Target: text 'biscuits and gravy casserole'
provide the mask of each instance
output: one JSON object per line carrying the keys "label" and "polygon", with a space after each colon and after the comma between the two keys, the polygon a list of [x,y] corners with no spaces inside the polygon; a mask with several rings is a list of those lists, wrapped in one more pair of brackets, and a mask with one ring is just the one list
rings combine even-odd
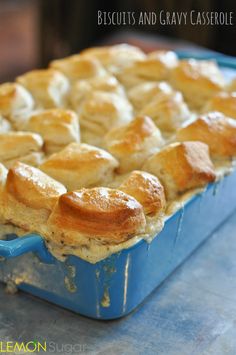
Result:
{"label": "text 'biscuits and gravy casserole'", "polygon": [[216,62],[212,60],[179,59],[174,52],[161,50],[146,54],[139,48],[125,44],[87,49],[69,57],[52,61],[47,69],[34,70],[21,75],[13,82],[0,84],[0,218],[2,239],[5,231],[19,234],[36,233],[42,236],[52,254],[62,260],[69,255],[75,255],[94,263],[143,239],[149,242],[160,232],[169,216],[195,194],[232,171],[236,148],[236,94],[235,79],[230,83],[226,82]]}

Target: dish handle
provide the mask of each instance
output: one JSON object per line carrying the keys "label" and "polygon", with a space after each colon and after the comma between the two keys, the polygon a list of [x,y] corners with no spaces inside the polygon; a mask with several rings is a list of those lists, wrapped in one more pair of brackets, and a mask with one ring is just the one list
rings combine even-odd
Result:
{"label": "dish handle", "polygon": [[13,258],[27,253],[29,252],[33,252],[37,254],[41,261],[48,263],[53,263],[54,259],[47,249],[44,241],[42,237],[36,234],[29,234],[22,237],[18,237],[12,240],[0,240],[0,256],[7,259]]}

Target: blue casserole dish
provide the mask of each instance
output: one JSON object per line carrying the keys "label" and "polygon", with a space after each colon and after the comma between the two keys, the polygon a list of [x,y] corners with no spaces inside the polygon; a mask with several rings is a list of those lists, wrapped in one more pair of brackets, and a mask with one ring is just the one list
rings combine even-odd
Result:
{"label": "blue casserole dish", "polygon": [[[164,228],[150,244],[143,240],[131,247],[114,254],[94,265],[75,256],[69,256],[65,262],[57,260],[48,251],[41,236],[32,234],[19,238],[12,236],[0,241],[0,281],[15,285],[20,289],[63,307],[92,318],[101,319],[115,319],[126,315],[142,303],[147,296],[159,285],[236,209],[236,171],[217,182],[211,184],[202,192],[192,197],[179,210],[166,220]],[[236,69],[236,62],[223,55],[215,58],[221,66]],[[181,57],[194,57],[194,55],[184,53]],[[206,59],[203,55],[197,59]]]}

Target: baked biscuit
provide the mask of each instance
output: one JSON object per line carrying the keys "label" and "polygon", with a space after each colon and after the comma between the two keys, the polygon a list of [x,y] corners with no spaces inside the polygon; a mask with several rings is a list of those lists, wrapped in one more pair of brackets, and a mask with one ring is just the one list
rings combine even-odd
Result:
{"label": "baked biscuit", "polygon": [[128,91],[128,97],[130,101],[134,107],[137,113],[141,110],[148,104],[158,95],[162,93],[167,94],[169,94],[173,92],[173,91],[170,85],[166,82],[152,82],[148,81],[150,82],[145,82],[135,86]]}
{"label": "baked biscuit", "polygon": [[20,128],[24,123],[28,115],[32,110],[34,106],[34,101],[31,95],[22,85],[15,83],[5,83],[0,85],[0,115],[1,115],[11,121],[16,128]]}
{"label": "baked biscuit", "polygon": [[0,134],[2,134],[10,131],[11,129],[11,125],[9,121],[5,119],[0,115]]}
{"label": "baked biscuit", "polygon": [[102,244],[118,244],[131,238],[143,232],[146,224],[142,206],[132,197],[119,190],[101,187],[96,188],[83,189],[67,193],[60,197],[48,221],[47,225],[51,233],[48,237],[51,241],[60,245],[64,245],[73,247],[86,246],[89,248],[94,239]]}
{"label": "baked biscuit", "polygon": [[159,152],[150,157],[141,169],[158,177],[163,185],[164,186],[166,195],[169,200],[176,198],[180,194],[190,189],[200,187],[214,181],[216,177],[213,165],[209,156],[209,150],[207,145],[201,142],[194,142],[172,143]]}
{"label": "baked biscuit", "polygon": [[211,156],[214,158],[228,158],[232,157],[236,155],[236,121],[230,118],[226,117],[222,114],[218,112],[211,112],[198,118],[197,120],[182,128],[177,132],[176,137],[177,141],[192,141],[197,140],[206,143],[209,147]]}
{"label": "baked biscuit", "polygon": [[75,142],[80,142],[80,136],[78,119],[77,115],[74,111],[56,108],[37,112],[32,115],[29,120],[27,125],[25,126],[25,130],[38,133],[43,137],[44,141],[44,148],[46,153],[50,154],[60,150],[70,143]]}
{"label": "baked biscuit", "polygon": [[0,135],[0,162],[8,168],[17,161],[27,162],[31,165],[37,165],[41,163],[43,155],[42,151],[43,143],[41,136],[35,133],[25,132],[8,132]]}
{"label": "baked biscuit", "polygon": [[165,80],[169,79],[170,71],[176,67],[178,63],[177,57],[175,53],[170,51],[159,50],[161,51],[156,51],[151,53],[147,55],[147,57],[142,60],[138,60],[134,62],[129,66],[126,67],[118,76],[118,77],[121,82],[126,88],[130,88],[143,82],[148,81],[156,81]]}
{"label": "baked biscuit", "polygon": [[235,76],[233,80],[231,80],[231,81],[228,86],[228,88],[227,86],[228,91],[232,92],[236,92],[236,78]]}
{"label": "baked biscuit", "polygon": [[94,77],[98,77],[106,74],[105,70],[97,59],[93,58],[87,58],[77,54],[78,55],[74,55],[61,59],[55,60],[50,63],[50,67],[57,70],[61,72],[68,77],[71,82],[75,82],[78,80],[88,79]]}
{"label": "baked biscuit", "polygon": [[116,74],[122,70],[122,69],[130,64],[135,61],[144,59],[147,56],[139,48],[131,45],[125,44],[118,44],[118,45],[99,47],[95,47],[86,49],[81,52],[81,55],[91,57],[97,58],[108,71],[114,74]]}
{"label": "baked biscuit", "polygon": [[221,92],[213,97],[212,98],[206,105],[204,108],[204,112],[206,112],[217,111],[222,113],[226,116],[236,119],[236,92],[229,93],[225,92]]}
{"label": "baked biscuit", "polygon": [[[51,252],[57,257],[74,254],[91,262],[96,262],[135,243],[141,239],[151,240],[162,229],[166,212],[169,216],[173,200],[177,198],[177,205],[185,192],[196,193],[196,189],[216,180],[216,173],[209,154],[225,166],[226,157],[230,163],[236,152],[236,99],[236,79],[227,86],[216,63],[212,61],[179,60],[173,51],[155,51],[147,55],[138,48],[126,44],[88,49],[79,54],[51,62],[49,69],[31,71],[17,78],[17,83],[0,84],[0,223],[22,232],[35,232],[45,237]],[[165,146],[170,136],[179,142]],[[208,113],[194,120],[197,114],[193,110]],[[80,144],[80,128],[81,124],[82,141],[94,145]],[[93,145],[105,147],[106,151]],[[38,169],[29,165],[37,165]],[[214,160],[216,167],[219,162]]]}
{"label": "baked biscuit", "polygon": [[67,95],[69,88],[69,83],[67,78],[60,72],[54,69],[41,69],[28,72],[22,75],[17,78],[17,82],[22,85],[31,92],[36,102],[36,107],[46,108],[63,107],[65,104],[65,96]]}
{"label": "baked biscuit", "polygon": [[[8,171],[3,164],[0,163],[0,195],[1,195],[2,191],[3,191],[7,176]],[[1,200],[1,196],[0,196],[0,200]]]}
{"label": "baked biscuit", "polygon": [[140,168],[148,157],[158,151],[165,144],[160,131],[149,117],[145,116],[139,116],[129,123],[129,124],[110,130],[104,139],[104,145],[109,152],[118,160],[120,164],[118,170],[120,174]]}
{"label": "baked biscuit", "polygon": [[7,176],[6,183],[3,190],[2,195],[1,207],[4,220],[24,229],[24,230],[32,232],[33,231],[40,232],[44,231],[44,226],[56,202],[60,195],[65,193],[66,191],[65,187],[60,183],[51,178],[36,168],[19,162],[10,168]]}
{"label": "baked biscuit", "polygon": [[96,145],[101,145],[101,142],[104,136],[111,128],[120,126],[124,124],[128,123],[132,120],[133,114],[132,107],[128,101],[128,100],[113,93],[110,93],[97,91],[91,93],[82,104],[79,112],[79,116],[81,128],[82,140],[87,143],[92,143]]}
{"label": "baked biscuit", "polygon": [[166,133],[173,133],[177,129],[182,126],[183,123],[189,119],[190,119],[191,115],[187,105],[183,99],[182,93],[178,92],[171,92],[169,93],[162,93],[154,97],[152,101],[145,106],[140,112],[140,115],[146,115],[151,117],[157,126],[160,130]]}
{"label": "baked biscuit", "polygon": [[215,61],[201,61],[193,59],[188,60],[181,60],[178,65],[171,73],[171,82],[174,87],[182,92],[184,97],[186,101],[192,109],[198,110],[202,108],[209,99],[220,91],[224,88],[225,84],[222,73],[217,65]]}
{"label": "baked biscuit", "polygon": [[5,223],[4,216],[3,218],[2,205],[2,201],[3,199],[2,195],[5,185],[7,177],[8,170],[0,163],[0,223],[3,224]]}
{"label": "baked biscuit", "polygon": [[122,86],[114,76],[110,75],[103,75],[105,76],[96,77],[91,79],[78,81],[72,86],[68,100],[72,107],[75,111],[79,112],[81,104],[93,91],[99,91],[117,94],[121,96],[125,96],[124,90]]}
{"label": "baked biscuit", "polygon": [[50,176],[61,182],[66,186],[68,190],[74,190],[83,187],[87,187],[105,185],[112,180],[115,168],[119,165],[115,158],[105,151],[96,147],[87,145],[87,144],[72,143],[61,151],[50,156],[40,167],[40,169]]}
{"label": "baked biscuit", "polygon": [[153,217],[153,216],[157,217],[163,215],[166,205],[166,201],[165,197],[164,188],[156,176],[155,176],[143,171],[136,171],[131,172],[128,176],[118,188],[120,190],[133,197],[142,205],[144,209],[145,215]]}

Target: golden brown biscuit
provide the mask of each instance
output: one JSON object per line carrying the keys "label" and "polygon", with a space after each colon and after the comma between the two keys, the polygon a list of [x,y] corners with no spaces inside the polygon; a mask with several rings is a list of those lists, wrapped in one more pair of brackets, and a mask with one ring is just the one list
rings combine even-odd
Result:
{"label": "golden brown biscuit", "polygon": [[159,70],[161,70],[162,68],[163,76],[168,75],[168,71],[176,67],[177,66],[179,61],[177,56],[175,52],[170,50],[166,50],[160,49],[162,50],[156,50],[151,52],[147,55],[147,59],[155,60],[159,65]]}
{"label": "golden brown biscuit", "polygon": [[104,140],[104,144],[107,150],[118,160],[120,164],[118,170],[120,174],[140,168],[148,157],[156,152],[164,145],[164,141],[159,130],[148,116],[138,116],[128,124],[118,128],[115,128],[109,131]]}
{"label": "golden brown biscuit", "polygon": [[22,85],[15,83],[5,83],[0,85],[0,115],[1,115],[11,121],[13,125],[19,128],[25,121],[27,116],[32,110],[34,106],[34,101],[31,95]]}
{"label": "golden brown biscuit", "polygon": [[[8,171],[4,166],[4,165],[0,163],[0,195],[2,191],[2,190],[4,187],[6,180]],[[1,196],[0,198],[1,200]]]}
{"label": "golden brown biscuit", "polygon": [[131,238],[143,232],[145,227],[145,218],[142,206],[132,197],[119,190],[101,187],[89,189],[83,189],[67,193],[60,197],[48,221],[48,227],[52,232],[49,238],[55,243],[75,247],[87,245],[89,247],[91,240],[95,240],[108,244],[118,244]]}
{"label": "golden brown biscuit", "polygon": [[126,67],[123,71],[119,73],[118,77],[121,82],[126,88],[130,88],[143,82],[148,81],[154,81],[167,80],[170,75],[170,71],[177,66],[178,60],[176,54],[171,51],[167,51],[162,50],[156,51],[151,53],[147,55],[147,57],[142,60],[138,60],[132,63],[131,65]]}
{"label": "golden brown biscuit", "polygon": [[35,133],[25,132],[8,132],[0,135],[0,161],[8,168],[17,161],[21,161],[25,162],[27,161],[33,165],[36,165],[40,163],[43,155],[42,151],[43,141],[40,135]]}
{"label": "golden brown biscuit", "polygon": [[90,57],[94,57],[98,59],[103,65],[107,70],[114,74],[116,74],[124,68],[133,62],[137,60],[141,60],[146,57],[144,53],[137,47],[132,46],[127,44],[119,44],[113,46],[95,47],[86,49],[80,53],[81,55]]}
{"label": "golden brown biscuit", "polygon": [[75,111],[79,112],[81,104],[85,98],[86,98],[94,91],[99,91],[117,94],[121,96],[125,96],[124,89],[115,77],[111,75],[105,75],[100,77],[96,77],[88,80],[81,80],[76,82],[72,87],[68,99],[72,107]]}
{"label": "golden brown biscuit", "polygon": [[132,119],[133,113],[132,108],[128,100],[113,93],[102,92],[96,91],[97,92],[92,92],[82,104],[80,109],[79,116],[81,126],[82,140],[87,143],[92,143],[96,145],[100,145],[102,140],[104,136],[111,128],[120,126],[123,124],[129,123]]}
{"label": "golden brown biscuit", "polygon": [[189,60],[184,60],[180,61],[178,67],[174,69],[171,73],[171,82],[174,87],[182,92],[184,97],[186,101],[192,109],[199,109],[213,96],[224,88],[225,84],[223,76],[215,61],[203,61],[192,59]]}
{"label": "golden brown biscuit", "polygon": [[88,79],[94,77],[98,77],[106,74],[105,70],[97,59],[93,58],[87,58],[77,54],[61,59],[55,60],[50,63],[50,67],[57,70],[61,72],[68,77],[70,81],[75,82],[78,80]]}
{"label": "golden brown biscuit", "polygon": [[170,94],[173,91],[170,85],[166,82],[145,82],[131,88],[128,92],[128,97],[135,109],[137,113],[141,110],[148,104],[158,95],[162,93],[166,94]]}
{"label": "golden brown biscuit", "polygon": [[43,137],[45,145],[44,146],[46,153],[50,154],[60,150],[70,143],[75,142],[80,142],[80,136],[78,118],[76,113],[70,110],[56,108],[37,112],[30,116],[28,123],[24,129],[28,131],[39,133]]}
{"label": "golden brown biscuit", "polygon": [[9,168],[16,162],[21,162],[31,166],[38,167],[43,162],[45,157],[44,152],[40,151],[38,152],[33,152],[19,158],[8,161],[5,163],[4,161],[5,166],[8,168]]}
{"label": "golden brown biscuit", "polygon": [[2,195],[2,199],[1,203],[3,216],[6,221],[11,223],[28,231],[34,231],[41,232],[56,202],[60,195],[66,192],[65,187],[36,168],[27,165],[19,162],[9,169],[5,186]]}
{"label": "golden brown biscuit", "polygon": [[204,112],[206,112],[217,111],[222,113],[226,116],[236,119],[236,92],[229,93],[223,92],[222,92],[212,97],[212,99],[211,100],[207,102],[206,106],[204,108]]}
{"label": "golden brown biscuit", "polygon": [[2,206],[2,202],[3,198],[2,195],[5,185],[7,177],[8,171],[0,162],[0,223],[3,224],[5,223],[4,216],[3,218]]}
{"label": "golden brown biscuit", "polygon": [[228,90],[228,91],[232,92],[236,92],[236,77],[234,77],[234,79],[229,82],[231,83],[229,83],[227,88]]}
{"label": "golden brown biscuit", "polygon": [[47,108],[62,107],[65,103],[65,96],[67,95],[69,88],[69,83],[67,78],[60,72],[54,69],[41,69],[28,72],[22,75],[17,78],[17,82],[22,85],[30,91],[34,98],[38,107]]}
{"label": "golden brown biscuit", "polygon": [[216,177],[213,165],[209,156],[209,150],[207,145],[201,142],[194,142],[172,143],[159,152],[150,157],[143,167],[142,170],[146,171],[158,177],[165,188],[165,191],[168,199],[174,199],[177,195],[190,189],[200,187],[214,181]]}
{"label": "golden brown biscuit", "polygon": [[222,114],[218,112],[212,112],[198,118],[197,120],[182,128],[177,132],[176,139],[179,141],[183,141],[187,140],[192,141],[197,140],[205,143],[209,146],[212,157],[217,158],[223,158],[232,157],[236,155],[236,123],[233,119],[226,117]]}
{"label": "golden brown biscuit", "polygon": [[119,191],[120,190],[133,197],[142,205],[144,209],[145,215],[152,216],[157,216],[162,215],[165,209],[166,205],[166,201],[165,197],[164,188],[156,176],[150,174],[142,171],[132,171],[119,187]]}
{"label": "golden brown biscuit", "polygon": [[0,134],[9,132],[11,129],[11,125],[9,121],[5,119],[0,115]]}
{"label": "golden brown biscuit", "polygon": [[83,187],[87,187],[105,185],[113,178],[114,170],[118,165],[118,163],[115,158],[105,151],[96,147],[87,145],[87,144],[72,143],[61,151],[50,156],[40,167],[40,169],[50,176],[61,182],[66,186],[68,190],[74,190]]}
{"label": "golden brown biscuit", "polygon": [[186,103],[184,102],[182,94],[179,92],[172,92],[170,93],[161,93],[155,96],[152,101],[145,106],[140,112],[140,115],[146,115],[151,117],[157,126],[160,130],[166,133],[171,133],[175,131],[186,121],[191,117],[191,114]]}

